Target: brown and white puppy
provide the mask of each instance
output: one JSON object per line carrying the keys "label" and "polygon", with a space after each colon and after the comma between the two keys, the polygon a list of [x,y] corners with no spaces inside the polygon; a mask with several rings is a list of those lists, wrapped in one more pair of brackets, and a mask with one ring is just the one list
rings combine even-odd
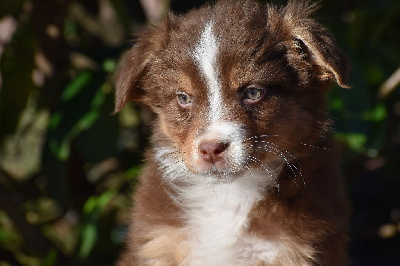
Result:
{"label": "brown and white puppy", "polygon": [[128,243],[121,265],[344,265],[345,259],[347,206],[340,179],[329,127],[330,122],[325,111],[325,93],[333,80],[344,88],[348,67],[347,59],[336,46],[330,33],[310,17],[315,7],[301,2],[290,2],[284,7],[259,4],[253,1],[235,1],[221,0],[213,6],[206,6],[182,16],[167,15],[163,21],[147,27],[139,35],[134,46],[124,55],[116,76],[116,111],[120,111],[128,100],[136,100],[150,107],[157,114],[147,164],[134,197],[134,206]]}

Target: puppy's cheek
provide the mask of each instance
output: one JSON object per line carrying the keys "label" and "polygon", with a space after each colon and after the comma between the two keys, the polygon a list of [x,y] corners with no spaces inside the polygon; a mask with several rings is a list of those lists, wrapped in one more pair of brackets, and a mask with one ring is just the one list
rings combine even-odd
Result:
{"label": "puppy's cheek", "polygon": [[171,119],[166,111],[159,113],[158,115],[159,119],[158,120],[158,125],[156,128],[161,130],[161,132],[166,139],[167,140],[173,142],[179,149],[180,143],[184,143],[186,138],[187,138],[187,131],[183,125],[179,124],[176,120],[177,119]]}
{"label": "puppy's cheek", "polygon": [[161,132],[165,137],[168,140],[174,142],[176,142],[176,134],[172,128],[170,126],[169,122],[166,120],[165,115],[161,114],[159,114],[159,127],[158,127],[161,131]]}
{"label": "puppy's cheek", "polygon": [[196,163],[193,159],[193,143],[194,139],[192,137],[188,137],[185,141],[181,148],[182,154],[182,159],[189,170],[194,173],[198,173],[200,171],[199,170]]}

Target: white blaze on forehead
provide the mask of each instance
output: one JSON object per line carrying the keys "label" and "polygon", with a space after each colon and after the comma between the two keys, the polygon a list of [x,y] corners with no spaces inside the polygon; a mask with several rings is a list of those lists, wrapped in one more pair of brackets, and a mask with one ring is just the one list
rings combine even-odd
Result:
{"label": "white blaze on forehead", "polygon": [[210,105],[209,115],[210,119],[210,122],[215,122],[221,119],[223,111],[222,90],[221,85],[219,79],[219,74],[217,62],[217,56],[219,48],[219,45],[218,41],[213,33],[213,25],[211,20],[206,25],[192,55],[192,57],[195,61],[203,75],[205,79],[208,91],[208,97]]}

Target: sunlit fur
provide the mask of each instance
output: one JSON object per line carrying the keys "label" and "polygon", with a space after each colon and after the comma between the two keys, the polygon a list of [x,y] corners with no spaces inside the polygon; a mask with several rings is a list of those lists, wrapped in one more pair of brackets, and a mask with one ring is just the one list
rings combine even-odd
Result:
{"label": "sunlit fur", "polygon": [[210,105],[209,116],[210,122],[215,122],[222,118],[221,117],[223,112],[222,108],[223,104],[222,91],[220,82],[218,76],[220,75],[218,70],[217,59],[218,52],[219,48],[219,44],[213,32],[213,22],[209,21],[204,29],[200,39],[197,44],[192,56],[197,64],[199,69],[204,76],[206,80],[207,87],[208,93],[208,98]]}
{"label": "sunlit fur", "polygon": [[[139,34],[134,46],[124,55],[116,75],[116,112],[120,111],[127,101],[135,100],[149,107],[156,114],[150,148],[147,154],[146,165],[140,178],[140,183],[135,194],[127,248],[120,261],[119,265],[345,265],[345,255],[347,207],[330,130],[330,122],[325,110],[325,93],[333,81],[344,87],[348,68],[347,59],[337,47],[328,31],[310,17],[316,6],[293,1],[281,8],[271,5],[262,5],[250,0],[220,0],[213,6],[206,6],[182,16],[167,15],[163,21],[147,27]],[[257,100],[245,98],[248,88],[260,88]],[[182,104],[177,96],[184,94],[191,104]]]}

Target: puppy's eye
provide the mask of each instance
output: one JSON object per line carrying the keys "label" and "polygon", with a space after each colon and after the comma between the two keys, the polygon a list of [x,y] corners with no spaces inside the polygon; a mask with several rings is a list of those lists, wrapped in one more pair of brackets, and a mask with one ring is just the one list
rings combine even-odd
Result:
{"label": "puppy's eye", "polygon": [[190,96],[185,93],[179,92],[181,93],[177,93],[177,98],[179,105],[183,108],[190,108],[192,104],[192,100]]}
{"label": "puppy's eye", "polygon": [[260,101],[264,98],[265,94],[265,90],[260,88],[254,87],[249,87],[244,91],[243,98],[243,102],[246,103],[256,103]]}

